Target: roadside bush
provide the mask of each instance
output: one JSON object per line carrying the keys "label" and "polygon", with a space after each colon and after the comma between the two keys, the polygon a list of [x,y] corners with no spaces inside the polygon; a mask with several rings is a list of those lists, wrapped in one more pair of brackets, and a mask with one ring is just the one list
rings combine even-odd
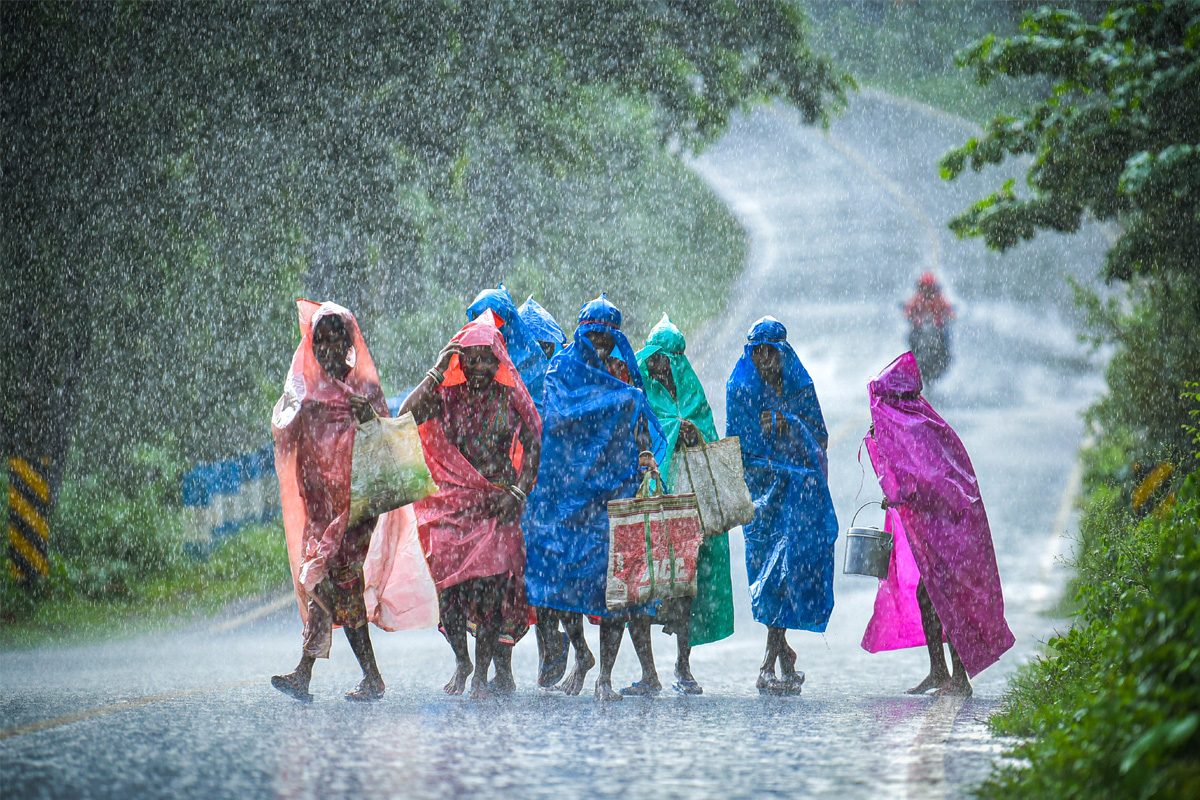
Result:
{"label": "roadside bush", "polygon": [[55,594],[76,593],[95,600],[126,597],[136,583],[155,573],[174,569],[186,560],[184,516],[178,502],[179,482],[184,468],[181,461],[167,449],[144,447],[137,448],[132,461],[135,478],[116,484],[103,472],[68,471],[52,521],[51,545],[56,574],[51,578]]}
{"label": "roadside bush", "polygon": [[[1003,765],[978,791],[987,798],[1200,797],[1200,649],[1195,644],[1200,641],[1200,473],[1198,469],[1185,479],[1172,506],[1138,523],[1121,525],[1101,500],[1093,510],[1092,541],[1128,545],[1110,561],[1087,556],[1079,563],[1083,622],[1064,636],[1049,640],[1050,655],[1029,665],[1014,683],[993,723],[996,732],[1032,737],[1008,754],[1019,760]],[[1121,581],[1119,569],[1126,569],[1134,579]],[[1145,584],[1139,586],[1138,572],[1145,567]]]}

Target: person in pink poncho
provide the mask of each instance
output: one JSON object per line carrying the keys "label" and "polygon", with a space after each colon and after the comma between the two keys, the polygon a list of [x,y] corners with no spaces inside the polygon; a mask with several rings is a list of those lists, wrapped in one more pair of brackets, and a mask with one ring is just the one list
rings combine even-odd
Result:
{"label": "person in pink poncho", "polygon": [[[885,497],[886,529],[893,533],[894,541],[888,579],[880,582],[873,615],[861,645],[870,652],[927,645],[931,672],[908,693],[924,693],[935,688],[938,694],[971,695],[970,679],[999,659],[1015,642],[1005,620],[1003,597],[988,520],[972,465],[960,438],[921,395],[922,380],[914,355],[909,351],[895,360],[868,384],[873,428],[864,441]],[[949,642],[954,673],[947,668],[942,641]]]}
{"label": "person in pink poncho", "polygon": [[273,676],[272,686],[302,701],[312,701],[309,687],[314,660],[329,657],[333,626],[342,626],[363,672],[362,682],[345,698],[368,702],[382,697],[385,687],[374,657],[367,622],[372,621],[388,630],[431,626],[437,621],[433,587],[422,559],[402,543],[407,530],[415,544],[412,511],[399,509],[349,527],[351,466],[356,424],[389,414],[378,376],[354,316],[340,305],[298,300],[301,341],[294,354],[285,387],[272,415],[276,468],[280,483],[284,525],[296,594],[304,624],[301,660],[293,673]]}
{"label": "person in pink poncho", "polygon": [[[486,310],[451,339],[438,362],[401,406],[401,413],[411,411],[418,424],[426,460],[439,492],[414,504],[421,541],[439,594],[442,628],[456,657],[456,672],[444,688],[448,694],[461,694],[473,671],[470,698],[486,698],[493,690],[512,691],[515,687],[509,658],[496,658],[497,676],[489,687],[486,673],[496,648],[513,645],[529,630],[525,587],[525,544],[520,520],[525,501],[535,482],[540,456],[541,421],[530,395],[508,354],[497,316]],[[476,664],[471,664],[467,643],[468,623],[476,626]]]}

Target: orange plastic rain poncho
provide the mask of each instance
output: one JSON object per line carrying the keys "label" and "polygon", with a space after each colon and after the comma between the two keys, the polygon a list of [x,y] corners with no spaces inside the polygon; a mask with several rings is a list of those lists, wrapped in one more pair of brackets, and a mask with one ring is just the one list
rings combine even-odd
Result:
{"label": "orange plastic rain poncho", "polygon": [[[380,417],[389,414],[378,376],[354,315],[337,304],[298,300],[301,341],[293,357],[284,392],[272,414],[276,467],[280,483],[284,525],[294,585],[302,617],[307,623],[307,602],[310,593],[335,567],[362,560],[364,572],[364,593],[369,621],[387,630],[417,629],[437,625],[437,596],[416,535],[415,517],[409,506],[389,512],[348,531],[352,454],[356,424],[348,399],[353,393],[365,396]],[[350,337],[349,371],[341,381],[332,377],[319,364],[312,348],[312,332],[317,322],[326,315],[339,315]]]}

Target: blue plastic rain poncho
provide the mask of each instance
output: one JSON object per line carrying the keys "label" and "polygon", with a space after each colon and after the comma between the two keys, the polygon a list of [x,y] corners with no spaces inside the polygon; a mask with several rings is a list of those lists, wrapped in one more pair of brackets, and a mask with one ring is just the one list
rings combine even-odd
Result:
{"label": "blue plastic rain poncho", "polygon": [[[621,313],[603,297],[583,305],[572,343],[553,359],[546,377],[541,458],[536,488],[530,497],[525,529],[527,550],[526,587],[529,604],[605,617],[610,616],[605,603],[608,551],[608,500],[634,497],[640,482],[638,467],[639,451],[650,448],[661,460],[667,442],[647,400],[631,346],[619,329]],[[615,352],[629,368],[631,384],[614,377],[584,334],[593,331],[611,332],[616,342]],[[616,615],[653,613],[652,606],[641,606],[612,613]]]}
{"label": "blue plastic rain poncho", "polygon": [[532,294],[518,310],[519,315],[534,339],[539,342],[550,342],[554,344],[553,355],[557,355],[562,350],[566,343],[564,332],[551,313],[534,300]]}
{"label": "blue plastic rain poncho", "polygon": [[[743,528],[754,619],[767,626],[823,632],[833,607],[833,549],[839,527],[827,483],[827,432],[812,380],[786,339],[786,327],[769,316],[752,325],[744,351],[727,384],[727,435],[740,437],[746,481],[755,502],[755,520]],[[764,382],[751,358],[752,349],[761,343],[777,349],[782,357],[783,389],[782,396]],[[763,411],[771,412],[769,428],[760,423]]]}
{"label": "blue plastic rain poncho", "polygon": [[506,288],[501,284],[498,288],[481,291],[467,309],[468,320],[473,321],[485,310],[492,310],[503,323],[501,329],[509,355],[540,413],[543,395],[545,374],[549,364],[535,337],[526,326]]}
{"label": "blue plastic rain poncho", "polygon": [[[669,481],[671,459],[679,440],[682,420],[688,420],[696,426],[705,442],[717,441],[718,436],[704,390],[685,353],[686,341],[679,329],[665,316],[651,331],[644,348],[637,353],[638,366],[645,378],[646,394],[667,438],[666,454],[660,465],[661,472]],[[728,532],[706,538],[699,550],[697,565],[697,594],[691,605],[688,642],[695,646],[726,638],[734,633],[734,617]],[[664,384],[651,377],[646,367],[647,359],[658,353],[668,360],[675,389],[674,397]],[[667,491],[675,491],[668,483]]]}

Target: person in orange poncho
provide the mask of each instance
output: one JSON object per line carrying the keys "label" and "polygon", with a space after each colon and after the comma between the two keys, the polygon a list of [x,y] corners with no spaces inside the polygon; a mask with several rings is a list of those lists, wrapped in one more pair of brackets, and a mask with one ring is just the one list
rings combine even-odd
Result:
{"label": "person in orange poncho", "polygon": [[[496,658],[497,677],[489,687],[486,672],[497,648],[514,645],[528,630],[528,608],[524,589],[525,545],[520,521],[526,497],[534,486],[540,457],[541,421],[530,395],[508,354],[498,318],[487,309],[452,338],[438,362],[401,406],[400,413],[411,412],[418,424],[426,462],[440,491],[414,504],[420,538],[439,595],[442,629],[456,657],[456,671],[444,688],[448,694],[461,694],[472,671],[471,699],[486,697],[494,690],[511,691],[515,689],[509,658]],[[468,624],[476,627],[476,664],[471,664],[467,643]]]}
{"label": "person in orange poncho", "polygon": [[[292,360],[284,391],[272,414],[276,469],[280,482],[284,524],[295,589],[304,625],[301,661],[292,673],[272,677],[272,686],[302,701],[312,700],[309,688],[314,660],[329,657],[333,626],[341,625],[364,674],[358,687],[345,695],[348,700],[369,701],[381,698],[386,688],[376,663],[367,625],[369,619],[389,630],[432,626],[437,620],[428,571],[420,557],[414,559],[402,540],[414,527],[411,509],[398,509],[348,528],[352,455],[356,423],[389,414],[376,370],[353,314],[339,305],[299,300],[301,340]],[[369,548],[374,554],[370,575],[363,579]]]}

